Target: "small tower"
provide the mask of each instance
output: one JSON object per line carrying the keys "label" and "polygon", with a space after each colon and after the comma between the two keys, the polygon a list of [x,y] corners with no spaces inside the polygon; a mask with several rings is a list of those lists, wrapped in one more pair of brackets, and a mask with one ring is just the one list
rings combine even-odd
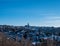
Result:
{"label": "small tower", "polygon": [[25,24],[25,27],[29,28],[30,26],[28,22],[26,26]]}
{"label": "small tower", "polygon": [[28,22],[26,26],[29,27],[29,23]]}

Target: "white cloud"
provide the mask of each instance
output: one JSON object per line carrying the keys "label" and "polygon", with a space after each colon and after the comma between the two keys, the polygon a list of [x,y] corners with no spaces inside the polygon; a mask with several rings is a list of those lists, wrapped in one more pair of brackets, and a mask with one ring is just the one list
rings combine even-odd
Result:
{"label": "white cloud", "polygon": [[60,25],[60,16],[52,16],[48,17],[45,17],[43,21],[41,21],[40,25],[43,26],[52,26],[59,27]]}
{"label": "white cloud", "polygon": [[49,16],[51,17],[47,17],[46,19],[51,20],[60,20],[60,16]]}

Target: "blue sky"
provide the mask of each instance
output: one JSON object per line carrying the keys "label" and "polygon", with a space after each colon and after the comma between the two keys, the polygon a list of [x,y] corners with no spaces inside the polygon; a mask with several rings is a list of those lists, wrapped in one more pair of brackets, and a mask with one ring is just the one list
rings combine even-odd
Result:
{"label": "blue sky", "polygon": [[1,24],[3,25],[7,24],[5,25],[24,25],[28,23],[29,21],[30,25],[37,26],[60,26],[60,0],[0,0],[0,26]]}

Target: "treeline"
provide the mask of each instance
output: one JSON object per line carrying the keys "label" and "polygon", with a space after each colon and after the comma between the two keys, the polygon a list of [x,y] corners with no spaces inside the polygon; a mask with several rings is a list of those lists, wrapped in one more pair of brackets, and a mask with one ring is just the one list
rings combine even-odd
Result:
{"label": "treeline", "polygon": [[20,30],[20,31],[24,29],[24,27],[22,26],[16,26],[4,25],[0,25],[0,31],[3,31],[1,32],[6,31],[15,31],[13,32]]}
{"label": "treeline", "polygon": [[31,40],[26,40],[23,36],[22,39],[19,43],[16,38],[16,41],[12,39],[8,39],[4,34],[5,33],[0,32],[0,46],[31,46],[32,44]]}

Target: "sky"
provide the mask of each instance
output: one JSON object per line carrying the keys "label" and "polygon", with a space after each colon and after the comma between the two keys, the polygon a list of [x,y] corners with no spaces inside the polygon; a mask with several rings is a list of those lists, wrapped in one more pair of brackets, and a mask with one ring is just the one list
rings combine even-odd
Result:
{"label": "sky", "polygon": [[23,26],[27,24],[28,23],[33,26],[52,26],[59,27],[60,25],[60,0],[0,0],[0,25],[10,25]]}

